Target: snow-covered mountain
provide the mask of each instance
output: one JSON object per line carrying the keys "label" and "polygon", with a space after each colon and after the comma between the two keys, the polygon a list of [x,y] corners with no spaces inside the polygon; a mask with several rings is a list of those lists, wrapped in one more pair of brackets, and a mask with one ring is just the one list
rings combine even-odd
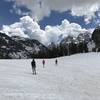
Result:
{"label": "snow-covered mountain", "polygon": [[71,36],[70,35],[63,39],[62,38],[61,44],[76,43],[74,44],[83,42],[87,43],[90,42],[91,38],[91,33],[87,32],[84,33],[81,33],[77,36],[79,37],[75,37]]}
{"label": "snow-covered mountain", "polygon": [[[62,38],[62,40],[60,40],[60,42],[56,44],[52,43],[48,46],[52,51],[57,51],[53,53],[56,54],[58,56],[62,56],[69,55],[73,54],[78,53],[88,52],[89,51],[88,48],[91,47],[87,44],[90,42],[91,42],[91,33],[87,32],[83,33],[80,33],[77,37],[71,36],[73,35],[69,35],[66,37]],[[92,47],[91,50],[92,52]]]}
{"label": "snow-covered mountain", "polygon": [[19,43],[23,46],[25,50],[29,52],[30,54],[37,55],[37,57],[40,56],[40,57],[43,56],[38,53],[42,52],[40,53],[45,53],[45,55],[48,51],[48,48],[41,43],[37,40],[26,38],[19,37],[15,36],[13,36],[12,39]]}
{"label": "snow-covered mountain", "polygon": [[[2,33],[0,33],[0,58],[30,58],[34,57],[39,58],[45,58],[49,57],[53,58],[53,57],[69,55],[77,53],[79,53],[91,51],[87,49],[91,46],[89,46],[88,43],[92,43],[91,40],[92,40],[91,37],[91,33],[87,32],[83,33],[81,33],[76,37],[75,37],[71,35],[69,35],[65,37],[60,36],[59,38],[61,39],[56,43],[51,42],[47,47],[45,46],[37,40],[15,36],[10,37]],[[92,47],[91,50],[92,52]],[[99,37],[95,37],[97,38]],[[98,40],[100,39],[96,39]]]}
{"label": "snow-covered mountain", "polygon": [[91,33],[87,32],[83,33],[80,33],[77,38],[77,39],[79,42],[83,42],[83,41],[87,43],[91,41]]}
{"label": "snow-covered mountain", "polygon": [[34,56],[39,57],[43,55],[38,56],[40,55],[37,54],[41,52],[41,54],[44,53],[46,53],[48,50],[45,46],[38,41],[36,40],[26,38],[16,37],[18,36],[10,37],[2,33],[0,33],[0,58],[32,58],[32,56],[36,57]]}
{"label": "snow-covered mountain", "polygon": [[70,36],[68,36],[63,39],[62,39],[60,43],[66,45],[64,44],[68,44],[74,41],[74,37],[73,37],[69,35]]}
{"label": "snow-covered mountain", "polygon": [[35,59],[37,67],[36,69],[37,71],[37,75],[33,75],[32,73],[31,64],[31,59],[27,60],[0,60],[0,100],[100,100],[100,53],[87,53],[85,54],[76,54],[76,55],[59,58],[58,59],[58,63],[57,67],[55,64],[55,59],[45,59],[46,63],[45,67],[44,69],[41,63],[43,61],[40,59]]}

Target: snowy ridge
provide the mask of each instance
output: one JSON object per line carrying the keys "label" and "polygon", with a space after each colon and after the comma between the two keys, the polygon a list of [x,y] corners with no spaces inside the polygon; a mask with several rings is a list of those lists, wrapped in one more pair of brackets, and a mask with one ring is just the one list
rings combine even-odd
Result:
{"label": "snowy ridge", "polygon": [[78,54],[71,56],[64,57],[58,58],[59,64],[58,62],[58,66],[55,66],[54,61],[56,59],[47,59],[45,60],[46,62],[45,68],[44,69],[41,63],[43,61],[40,59],[35,59],[37,64],[37,75],[33,76],[32,73],[30,64],[31,60],[0,60],[0,100],[99,100],[100,98],[100,73],[100,53],[87,53],[85,54]]}

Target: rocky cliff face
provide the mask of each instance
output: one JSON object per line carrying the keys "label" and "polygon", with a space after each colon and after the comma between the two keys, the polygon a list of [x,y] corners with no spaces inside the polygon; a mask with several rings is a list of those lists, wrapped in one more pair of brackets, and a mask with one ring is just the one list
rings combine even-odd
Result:
{"label": "rocky cliff face", "polygon": [[96,47],[99,47],[100,49],[100,26],[98,26],[94,31],[92,35],[92,39],[93,39],[96,45]]}

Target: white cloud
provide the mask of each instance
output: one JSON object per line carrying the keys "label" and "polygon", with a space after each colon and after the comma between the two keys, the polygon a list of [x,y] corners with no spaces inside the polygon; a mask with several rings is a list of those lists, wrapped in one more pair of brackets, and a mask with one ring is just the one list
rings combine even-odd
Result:
{"label": "white cloud", "polygon": [[99,10],[99,5],[97,4],[91,4],[93,5],[89,4],[88,5],[81,7],[76,7],[72,8],[72,15],[81,16],[85,15],[83,16],[85,16],[85,21],[87,24],[90,23],[93,18],[95,18],[96,14],[95,16],[95,12]]}
{"label": "white cloud", "polygon": [[40,28],[39,24],[30,17],[29,16],[25,16],[21,18],[20,17],[20,21],[15,23],[11,25],[3,25],[3,27],[2,31],[8,35],[11,36],[18,36],[28,38],[35,39],[46,45],[50,43],[50,42],[54,42],[57,43],[59,39],[59,36],[63,35],[62,36],[63,38],[69,35],[71,35],[75,37],[79,36],[77,35],[88,30],[81,28],[81,26],[79,24],[75,23],[71,23],[67,20],[66,19],[62,21],[61,25],[53,26],[47,26],[46,25],[45,30],[40,29]]}
{"label": "white cloud", "polygon": [[100,0],[52,0],[54,1],[50,0],[4,0],[6,1],[10,1],[8,2],[12,1],[15,2],[14,6],[17,11],[18,9],[18,11],[15,12],[18,13],[22,13],[22,14],[24,13],[19,10],[21,8],[18,8],[22,6],[23,6],[30,10],[31,12],[25,14],[30,14],[34,19],[38,21],[42,19],[43,19],[44,16],[49,16],[51,11],[52,10],[62,12],[66,11],[70,9],[71,10],[71,14],[77,16],[84,16],[86,23],[89,23],[94,16],[95,18],[95,12],[99,10],[100,6]]}
{"label": "white cloud", "polygon": [[3,28],[5,30],[1,30],[9,36],[18,36],[28,38],[28,36],[24,34],[24,33],[21,28],[17,27],[15,28],[9,27],[11,26],[4,25]]}
{"label": "white cloud", "polygon": [[33,19],[31,17],[27,16],[20,18],[20,22],[17,22],[11,25],[3,25],[2,32],[6,33],[8,36],[18,36],[28,38],[36,39],[45,44],[47,42],[46,39],[45,35],[45,31],[41,30],[40,27],[37,22],[33,21]]}

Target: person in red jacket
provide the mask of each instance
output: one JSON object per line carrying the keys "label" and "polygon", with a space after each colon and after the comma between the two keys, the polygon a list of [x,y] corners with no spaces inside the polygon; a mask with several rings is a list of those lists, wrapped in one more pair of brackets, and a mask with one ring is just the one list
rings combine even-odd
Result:
{"label": "person in red jacket", "polygon": [[42,63],[43,65],[43,69],[45,65],[45,60],[43,59]]}

